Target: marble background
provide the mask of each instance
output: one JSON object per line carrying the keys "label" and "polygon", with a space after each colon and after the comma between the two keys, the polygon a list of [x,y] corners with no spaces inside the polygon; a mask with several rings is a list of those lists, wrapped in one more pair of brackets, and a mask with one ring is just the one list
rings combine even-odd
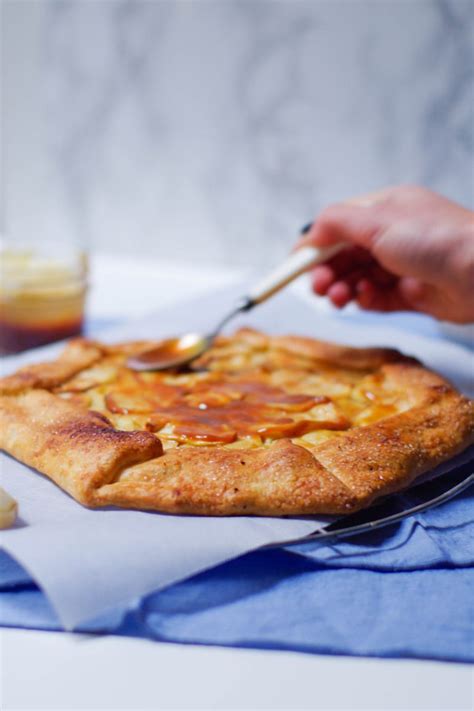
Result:
{"label": "marble background", "polygon": [[300,227],[328,202],[398,182],[421,182],[468,205],[473,201],[474,3],[470,0],[133,0],[52,1],[5,0],[2,15],[3,65],[3,188],[6,231],[11,235],[78,239],[98,250],[222,264],[261,265],[285,255]]}

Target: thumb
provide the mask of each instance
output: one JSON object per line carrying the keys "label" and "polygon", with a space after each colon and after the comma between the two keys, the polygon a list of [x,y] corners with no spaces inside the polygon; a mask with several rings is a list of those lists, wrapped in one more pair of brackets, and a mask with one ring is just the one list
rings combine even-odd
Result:
{"label": "thumb", "polygon": [[346,242],[350,245],[362,247],[370,250],[374,238],[380,230],[381,223],[380,216],[376,210],[370,210],[364,205],[343,203],[326,207],[311,225],[307,225],[303,230],[298,246],[313,245],[320,247],[329,246],[338,242]]}

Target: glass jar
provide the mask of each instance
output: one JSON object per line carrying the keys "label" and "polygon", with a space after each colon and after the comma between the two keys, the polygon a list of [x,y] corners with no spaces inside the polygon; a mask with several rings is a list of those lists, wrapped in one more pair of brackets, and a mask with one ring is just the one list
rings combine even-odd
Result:
{"label": "glass jar", "polygon": [[0,246],[0,354],[10,354],[65,338],[82,334],[84,320],[84,308],[87,285],[87,258],[85,253],[75,248],[56,243],[47,243],[40,245]]}

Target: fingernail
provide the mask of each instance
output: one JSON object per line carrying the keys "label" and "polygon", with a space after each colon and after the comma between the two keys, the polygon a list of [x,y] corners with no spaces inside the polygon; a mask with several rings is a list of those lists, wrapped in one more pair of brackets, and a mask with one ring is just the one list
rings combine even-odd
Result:
{"label": "fingernail", "polygon": [[345,201],[345,204],[358,206],[359,207],[373,207],[381,202],[381,198],[372,198],[367,196],[365,197],[355,198]]}
{"label": "fingernail", "polygon": [[389,189],[354,197],[345,201],[346,204],[359,206],[360,207],[373,207],[385,201],[387,197],[390,193]]}

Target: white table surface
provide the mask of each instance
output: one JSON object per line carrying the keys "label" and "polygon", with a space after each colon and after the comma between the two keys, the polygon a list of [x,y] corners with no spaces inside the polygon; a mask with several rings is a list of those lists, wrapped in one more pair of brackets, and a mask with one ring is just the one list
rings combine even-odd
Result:
{"label": "white table surface", "polygon": [[[134,709],[354,709],[417,709],[442,710],[473,709],[474,675],[470,665],[408,660],[386,660],[324,656],[274,651],[242,650],[190,645],[179,645],[116,637],[1,629],[0,634],[0,707],[5,711],[12,709]],[[243,272],[99,256],[93,259],[89,311],[95,323],[142,316],[162,305],[240,280]]]}

